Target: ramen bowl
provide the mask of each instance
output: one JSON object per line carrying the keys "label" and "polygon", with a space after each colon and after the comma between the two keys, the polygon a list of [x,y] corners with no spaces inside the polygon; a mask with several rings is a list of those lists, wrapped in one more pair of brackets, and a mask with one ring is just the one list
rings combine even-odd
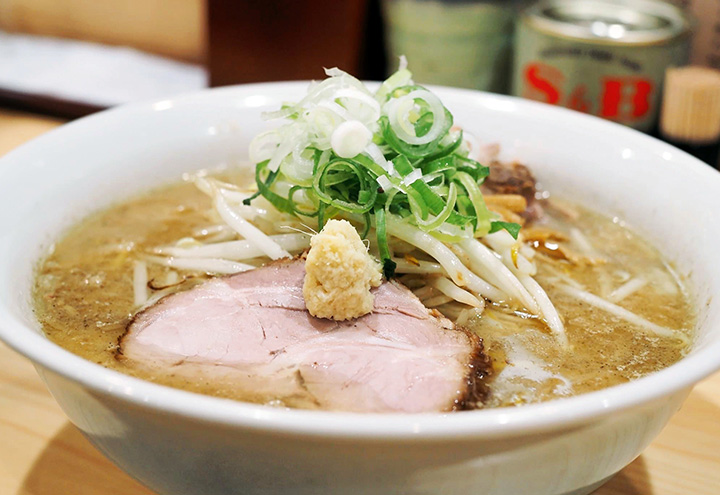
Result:
{"label": "ramen bowl", "polygon": [[244,162],[250,138],[266,126],[259,113],[301,96],[308,83],[296,82],[232,87],[114,109],[63,126],[3,157],[0,167],[0,339],[31,360],[67,416],[101,452],[135,478],[160,494],[374,494],[421,494],[552,495],[589,493],[637,457],[679,408],[695,383],[720,368],[720,303],[711,296],[720,292],[720,261],[715,248],[720,241],[720,175],[691,156],[633,130],[578,113],[523,100],[458,89],[436,88],[459,125],[484,141],[501,143],[503,157],[528,163],[546,189],[612,216],[618,216],[662,251],[688,279],[698,306],[698,324],[692,352],[678,363],[637,381],[578,396],[529,406],[439,414],[360,414],[280,409],[199,395],[150,383],[112,371],[67,352],[44,337],[32,312],[31,289],[35,264],[65,229],[92,211],[200,168]]}

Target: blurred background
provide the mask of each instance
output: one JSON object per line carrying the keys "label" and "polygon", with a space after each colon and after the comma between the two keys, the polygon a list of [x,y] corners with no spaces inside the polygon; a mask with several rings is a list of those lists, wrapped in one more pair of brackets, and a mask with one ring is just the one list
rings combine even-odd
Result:
{"label": "blurred background", "polygon": [[399,55],[405,55],[418,83],[464,87],[524,97],[600,116],[667,139],[715,165],[720,123],[720,0],[346,0],[333,2],[278,0],[0,0],[0,108],[72,119],[120,104],[163,97],[207,87],[251,82],[323,78],[322,68],[337,66],[363,79],[381,80],[397,68]]}

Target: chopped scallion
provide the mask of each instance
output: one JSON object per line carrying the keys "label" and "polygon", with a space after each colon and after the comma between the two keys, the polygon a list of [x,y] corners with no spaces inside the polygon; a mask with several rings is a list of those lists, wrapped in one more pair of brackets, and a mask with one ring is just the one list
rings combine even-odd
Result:
{"label": "chopped scallion", "polygon": [[[281,211],[304,217],[317,217],[320,229],[332,215],[344,216],[358,223],[364,222],[363,238],[368,236],[373,225],[386,276],[394,272],[385,226],[390,219],[406,223],[445,242],[455,242],[504,229],[517,238],[520,225],[497,221],[485,205],[480,187],[489,169],[468,157],[461,130],[453,128],[453,116],[433,93],[414,83],[410,72],[404,67],[382,84],[375,95],[355,78],[337,69],[330,69],[326,80],[312,85],[307,95],[297,103],[285,103],[280,111],[269,113],[271,117],[289,119],[285,125],[259,135],[250,147],[259,159],[256,168],[257,194],[248,199],[247,204],[260,194]],[[336,155],[337,143],[331,147],[332,135],[341,125],[350,121],[355,128],[373,133],[363,149],[343,147],[342,155],[358,154],[350,157]]]}

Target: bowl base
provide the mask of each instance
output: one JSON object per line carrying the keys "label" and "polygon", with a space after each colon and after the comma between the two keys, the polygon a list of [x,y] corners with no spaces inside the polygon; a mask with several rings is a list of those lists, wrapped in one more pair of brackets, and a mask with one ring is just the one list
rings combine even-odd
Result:
{"label": "bowl base", "polygon": [[597,482],[582,488],[561,494],[564,495],[588,495],[598,489],[616,475],[618,473],[614,473],[614,474],[607,477]]}

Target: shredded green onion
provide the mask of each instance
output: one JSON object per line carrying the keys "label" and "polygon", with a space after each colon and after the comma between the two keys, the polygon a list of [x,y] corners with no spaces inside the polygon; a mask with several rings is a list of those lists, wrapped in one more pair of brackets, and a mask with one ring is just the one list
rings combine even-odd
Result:
{"label": "shredded green onion", "polygon": [[517,240],[521,227],[519,224],[515,223],[500,221],[493,221],[491,225],[489,233],[493,233],[497,232],[501,230],[505,230],[510,233],[513,238]]}
{"label": "shredded green onion", "polygon": [[[384,82],[374,94],[355,78],[337,69],[330,69],[326,80],[312,85],[307,95],[300,102],[284,104],[281,110],[267,114],[273,118],[284,118],[289,121],[285,125],[256,137],[251,146],[251,159],[256,162],[257,194],[246,200],[247,205],[260,194],[280,211],[303,217],[317,217],[319,230],[335,214],[364,224],[363,237],[368,237],[373,226],[386,277],[395,272],[387,239],[386,225],[389,220],[404,222],[445,242],[457,242],[505,229],[517,238],[520,225],[498,221],[485,205],[480,187],[489,169],[469,157],[461,130],[452,129],[454,117],[430,91],[413,83],[411,73],[403,67]],[[347,150],[362,149],[356,156],[347,157]]]}
{"label": "shredded green onion", "polygon": [[397,264],[391,259],[392,254],[390,251],[387,240],[385,209],[379,205],[374,211],[375,215],[376,235],[379,249],[379,253],[383,263],[383,271],[387,279],[393,276]]}

